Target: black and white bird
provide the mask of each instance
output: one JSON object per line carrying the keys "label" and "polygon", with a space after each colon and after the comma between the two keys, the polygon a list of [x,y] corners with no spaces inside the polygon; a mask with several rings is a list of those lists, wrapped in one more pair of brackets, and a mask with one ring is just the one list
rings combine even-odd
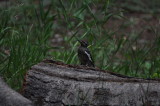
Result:
{"label": "black and white bird", "polygon": [[82,40],[78,40],[80,43],[81,44],[79,48],[78,49],[78,57],[80,61],[81,65],[89,66],[90,67],[94,67],[94,62],[92,58],[91,54],[88,48],[86,47],[88,47],[88,43],[87,42]]}

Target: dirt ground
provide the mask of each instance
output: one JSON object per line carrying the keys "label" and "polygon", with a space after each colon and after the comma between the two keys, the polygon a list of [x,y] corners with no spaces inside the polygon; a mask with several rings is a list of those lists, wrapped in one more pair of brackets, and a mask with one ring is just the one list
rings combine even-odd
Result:
{"label": "dirt ground", "polygon": [[154,16],[150,14],[136,13],[131,13],[127,14],[124,14],[124,17],[126,17],[126,19],[113,19],[109,20],[107,24],[106,23],[106,28],[110,29],[115,30],[119,28],[118,33],[120,35],[129,36],[130,34],[130,36],[134,33],[139,34],[140,38],[142,42],[149,41],[153,40],[155,37],[156,36],[153,30],[153,29],[155,30],[159,30],[160,28],[159,29],[160,23],[160,19],[158,14]]}

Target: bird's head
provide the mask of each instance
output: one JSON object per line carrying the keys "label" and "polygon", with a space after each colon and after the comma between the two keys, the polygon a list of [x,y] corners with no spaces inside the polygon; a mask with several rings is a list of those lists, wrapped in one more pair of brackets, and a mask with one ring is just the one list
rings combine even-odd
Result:
{"label": "bird's head", "polygon": [[88,47],[88,42],[83,40],[78,40],[80,43],[82,47]]}

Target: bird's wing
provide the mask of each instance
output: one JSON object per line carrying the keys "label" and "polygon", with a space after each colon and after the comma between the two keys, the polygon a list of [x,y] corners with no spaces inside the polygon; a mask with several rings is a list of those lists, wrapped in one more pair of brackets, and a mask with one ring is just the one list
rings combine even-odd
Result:
{"label": "bird's wing", "polygon": [[92,58],[90,53],[86,51],[83,52],[87,55],[87,56],[90,61],[93,62]]}
{"label": "bird's wing", "polygon": [[91,54],[88,48],[84,48],[80,47],[78,50],[78,56],[81,58],[79,58],[82,64],[94,66],[94,62],[92,58]]}
{"label": "bird's wing", "polygon": [[94,62],[91,54],[89,50],[90,49],[85,49],[85,53],[91,62]]}

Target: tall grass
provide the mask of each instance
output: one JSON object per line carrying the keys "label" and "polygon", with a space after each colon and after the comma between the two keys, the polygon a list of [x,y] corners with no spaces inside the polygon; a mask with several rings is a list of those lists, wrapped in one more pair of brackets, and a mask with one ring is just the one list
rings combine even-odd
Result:
{"label": "tall grass", "polygon": [[34,6],[29,4],[25,4],[22,6],[17,6],[17,4],[13,4],[13,7],[9,8],[1,9],[0,16],[1,20],[0,22],[1,26],[0,27],[1,31],[0,35],[1,35],[0,39],[1,49],[1,55],[0,73],[5,79],[8,84],[15,89],[19,89],[22,85],[24,75],[26,72],[31,66],[44,59],[49,49],[48,42],[48,40],[52,34],[53,33],[52,28],[54,19],[54,15],[49,15],[49,10],[44,12],[44,8],[41,2],[40,2],[38,7],[37,8]]}
{"label": "tall grass", "polygon": [[[96,66],[103,69],[116,72],[130,76],[148,78],[159,77],[159,69],[158,64],[156,60],[158,57],[159,52],[158,47],[158,41],[156,40],[152,43],[147,43],[145,46],[144,44],[140,45],[138,42],[139,38],[143,32],[139,33],[132,33],[127,36],[117,34],[120,29],[113,31],[115,30],[109,30],[104,27],[105,24],[107,24],[108,20],[113,17],[116,17],[130,21],[121,15],[123,11],[115,11],[110,7],[111,1],[90,1],[84,0],[80,2],[75,2],[75,0],[71,0],[70,3],[60,0],[58,4],[62,8],[58,8],[58,15],[60,20],[64,20],[67,30],[66,32],[61,34],[67,39],[63,39],[66,43],[67,47],[51,53],[55,59],[65,62],[67,64],[79,64],[77,57],[77,47],[78,43],[75,36],[81,39],[87,39],[90,45],[89,48],[92,54],[95,61]],[[156,39],[159,39],[158,35],[158,31],[150,26],[149,26],[152,32],[155,32]],[[65,35],[67,31],[73,32],[71,37],[66,37],[68,35]],[[155,60],[156,62],[156,67],[155,64]]]}
{"label": "tall grass", "polygon": [[[134,33],[134,37],[128,34],[128,36],[120,35],[118,33],[120,29],[114,30],[108,30],[105,26],[110,18],[115,18],[122,19],[128,21],[125,17],[122,16],[123,12],[121,10],[117,11],[112,6],[114,3],[109,0],[104,1],[94,0],[81,0],[83,1],[71,0],[67,1],[63,0],[49,1],[49,4],[45,3],[45,1],[40,0],[35,6],[32,0],[27,3],[19,3],[23,5],[13,4],[9,7],[1,9],[0,12],[0,57],[1,61],[0,66],[0,73],[5,79],[8,84],[13,88],[17,90],[21,88],[24,76],[27,70],[33,65],[41,61],[46,58],[51,58],[55,60],[61,61],[67,64],[79,64],[77,56],[77,48],[79,45],[76,38],[80,39],[84,39],[88,40],[89,44],[89,48],[93,56],[96,66],[102,69],[112,71],[130,76],[140,77],[147,78],[160,77],[160,69],[159,42],[159,34],[155,27],[150,29],[155,33],[156,39],[153,43],[141,46],[137,43],[138,37],[142,33]],[[58,46],[50,46],[50,40],[57,32],[63,39],[63,43],[57,47]]]}

